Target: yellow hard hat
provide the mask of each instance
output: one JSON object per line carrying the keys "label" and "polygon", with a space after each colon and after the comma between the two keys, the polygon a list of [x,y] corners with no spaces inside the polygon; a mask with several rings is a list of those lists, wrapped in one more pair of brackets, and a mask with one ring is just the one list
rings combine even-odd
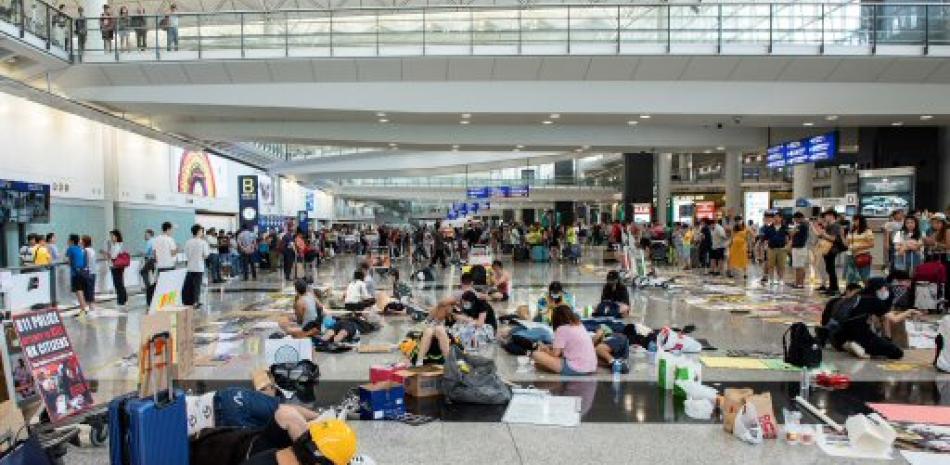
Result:
{"label": "yellow hard hat", "polygon": [[320,454],[331,461],[335,465],[347,465],[357,453],[357,439],[355,434],[352,430],[344,421],[337,419],[330,419],[323,421],[311,423],[309,427],[310,435]]}

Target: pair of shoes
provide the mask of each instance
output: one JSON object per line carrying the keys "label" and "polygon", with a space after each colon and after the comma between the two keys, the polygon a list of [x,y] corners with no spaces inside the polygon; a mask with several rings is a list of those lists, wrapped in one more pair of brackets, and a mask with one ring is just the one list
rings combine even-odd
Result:
{"label": "pair of shoes", "polygon": [[619,359],[615,359],[612,364],[612,370],[614,373],[618,372],[622,374],[629,374],[630,370],[629,366],[626,361]]}
{"label": "pair of shoes", "polygon": [[863,359],[869,359],[870,357],[862,346],[852,341],[849,341],[843,345],[843,349],[855,356],[855,357]]}

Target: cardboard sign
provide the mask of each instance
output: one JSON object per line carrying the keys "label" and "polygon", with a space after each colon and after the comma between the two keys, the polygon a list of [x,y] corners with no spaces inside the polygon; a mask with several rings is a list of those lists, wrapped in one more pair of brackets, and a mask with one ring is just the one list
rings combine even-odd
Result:
{"label": "cardboard sign", "polygon": [[[142,316],[140,347],[144,348],[150,338],[156,334],[167,332],[171,335],[172,359],[172,377],[178,379],[189,374],[194,366],[194,332],[193,309],[189,307],[166,307],[163,311]],[[142,382],[147,380],[140,379],[140,385],[144,385]]]}
{"label": "cardboard sign", "polygon": [[159,273],[155,288],[154,295],[149,309],[149,313],[154,313],[169,307],[178,307],[182,306],[181,293],[187,271],[186,269],[175,269]]}
{"label": "cardboard sign", "polygon": [[66,418],[89,410],[93,403],[92,393],[85,379],[77,357],[72,348],[71,343],[58,311],[54,309],[20,313],[13,316],[14,327],[21,345],[23,354],[53,424]]}

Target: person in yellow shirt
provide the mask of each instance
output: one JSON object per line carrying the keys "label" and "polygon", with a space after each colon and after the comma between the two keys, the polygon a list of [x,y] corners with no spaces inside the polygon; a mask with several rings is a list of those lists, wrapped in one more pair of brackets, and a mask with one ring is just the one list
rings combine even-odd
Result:
{"label": "person in yellow shirt", "polygon": [[850,255],[847,260],[846,277],[848,283],[855,283],[859,281],[865,286],[870,278],[871,264],[871,252],[875,244],[873,231],[868,227],[866,218],[859,214],[854,216],[852,223],[852,228],[846,239]]}
{"label": "person in yellow shirt", "polygon": [[37,245],[34,251],[34,256],[33,261],[35,265],[40,266],[50,265],[52,262],[52,256],[47,245],[46,238],[44,235],[37,235],[38,241]]}

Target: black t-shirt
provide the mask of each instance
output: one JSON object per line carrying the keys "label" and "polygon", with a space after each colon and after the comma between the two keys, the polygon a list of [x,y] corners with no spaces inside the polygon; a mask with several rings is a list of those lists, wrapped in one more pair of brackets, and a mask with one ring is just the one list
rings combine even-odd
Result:
{"label": "black t-shirt", "polygon": [[276,456],[277,452],[276,450],[268,450],[254,455],[240,465],[279,465],[279,463]]}
{"label": "black t-shirt", "polygon": [[471,308],[467,309],[462,308],[462,312],[469,317],[478,320],[480,313],[487,313],[485,320],[485,323],[491,325],[496,331],[498,325],[495,313],[493,308],[487,301],[480,299],[476,299],[472,304]]}
{"label": "black t-shirt", "polygon": [[630,300],[628,291],[626,286],[618,283],[614,285],[606,284],[603,288],[601,297],[601,301],[610,301],[630,305]]}
{"label": "black t-shirt", "polygon": [[872,331],[868,322],[869,317],[874,316],[883,317],[890,309],[890,300],[886,301],[882,301],[873,295],[861,295],[857,305],[850,311],[846,321],[842,322],[840,333],[837,339],[843,342],[856,339],[859,335],[863,335]]}

